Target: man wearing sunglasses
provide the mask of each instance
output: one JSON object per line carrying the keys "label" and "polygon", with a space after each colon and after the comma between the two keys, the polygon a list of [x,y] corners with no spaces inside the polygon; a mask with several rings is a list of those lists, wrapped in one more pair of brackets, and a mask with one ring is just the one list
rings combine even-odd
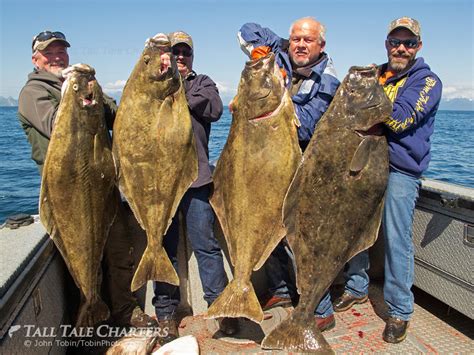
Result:
{"label": "man wearing sunglasses", "polygon": [[[212,123],[217,121],[221,117],[223,110],[223,105],[216,85],[212,79],[206,75],[198,74],[193,70],[194,48],[192,38],[186,32],[178,31],[168,34],[171,44],[171,52],[175,57],[178,69],[182,78],[191,119],[197,149],[198,161],[198,177],[184,195],[179,205],[178,210],[163,240],[164,246],[176,270],[177,266],[177,249],[179,238],[179,217],[180,211],[184,219],[188,238],[197,260],[200,277],[204,293],[204,299],[209,305],[221,294],[228,282],[224,268],[222,252],[213,231],[215,216],[209,201],[209,196],[212,189],[212,176],[209,164],[208,142]],[[180,302],[179,287],[161,282],[154,282],[154,297],[152,301],[160,328],[168,328],[168,336],[160,339],[161,343],[172,341],[178,337],[176,310]],[[219,320],[220,330],[227,335],[235,334],[238,330],[238,320],[234,318],[224,318]],[[162,54],[163,72],[170,65],[169,54]]]}
{"label": "man wearing sunglasses", "polygon": [[[29,74],[28,79],[19,96],[18,117],[32,148],[32,158],[36,163],[41,174],[61,98],[61,90],[63,82],[62,71],[69,66],[69,56],[66,48],[71,46],[62,32],[43,31],[33,38],[32,47],[32,62],[34,66],[33,72]],[[144,313],[138,305],[137,300],[130,291],[130,286],[133,275],[133,260],[130,251],[132,247],[131,239],[123,220],[126,216],[122,218],[116,218],[109,235],[104,252],[104,282],[108,291],[109,304],[113,321],[115,325],[142,327],[156,326],[156,321]],[[117,107],[113,99],[104,94],[104,102],[105,114],[108,127],[112,128]],[[127,213],[120,208],[121,213]]]}
{"label": "man wearing sunglasses", "polygon": [[[257,59],[271,52],[275,52],[276,60],[287,78],[287,83],[297,116],[301,124],[297,129],[299,144],[303,151],[307,146],[314,132],[317,123],[329,106],[340,83],[337,78],[332,60],[325,51],[325,28],[322,24],[311,17],[306,17],[294,21],[290,28],[288,40],[281,38],[268,28],[263,28],[259,24],[251,23],[244,24],[238,33],[238,37],[242,50],[253,59]],[[284,240],[277,245],[265,264],[265,270],[269,286],[268,297],[262,301],[262,307],[264,311],[278,306],[287,307],[292,305],[292,300],[296,303],[297,295],[296,286],[289,267],[289,259],[292,255]],[[335,320],[329,291],[323,297],[314,312],[316,324],[321,331],[329,330],[335,327]]]}
{"label": "man wearing sunglasses", "polygon": [[[399,343],[405,339],[409,322],[412,315],[414,298],[411,290],[414,274],[414,248],[412,240],[412,227],[415,205],[420,185],[420,177],[427,168],[431,157],[430,150],[430,140],[434,127],[434,121],[441,97],[442,83],[422,58],[415,58],[422,45],[419,22],[407,16],[391,21],[385,45],[389,62],[380,67],[380,83],[393,103],[392,115],[386,122],[386,135],[389,146],[390,173],[386,192],[382,224],[384,234],[385,256],[384,298],[388,308],[388,318],[382,337],[388,343]],[[345,274],[346,284],[344,294],[333,303],[335,311],[346,311],[354,304],[367,301],[369,278],[367,274],[369,263],[368,251],[364,251],[350,260]]]}

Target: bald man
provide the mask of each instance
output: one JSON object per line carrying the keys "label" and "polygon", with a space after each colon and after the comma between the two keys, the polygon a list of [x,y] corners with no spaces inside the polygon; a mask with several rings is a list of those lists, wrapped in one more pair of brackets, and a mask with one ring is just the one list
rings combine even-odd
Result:
{"label": "bald man", "polygon": [[[336,76],[332,60],[324,51],[326,43],[325,36],[326,29],[323,24],[311,17],[305,17],[294,21],[289,30],[289,40],[281,38],[269,29],[254,23],[248,23],[242,26],[238,34],[239,41],[242,49],[251,59],[257,59],[271,52],[275,53],[277,62],[286,74],[286,83],[291,95],[295,110],[301,124],[297,129],[300,147],[304,151],[313,135],[316,125],[329,106],[340,83]],[[290,277],[289,258],[291,253],[284,239],[275,249],[265,264],[265,269],[269,286],[269,292],[268,299],[264,301],[262,306],[264,310],[279,306],[291,306],[296,301],[297,295],[294,279]],[[326,293],[315,311],[315,320],[321,332],[332,328],[336,325],[329,293]]]}

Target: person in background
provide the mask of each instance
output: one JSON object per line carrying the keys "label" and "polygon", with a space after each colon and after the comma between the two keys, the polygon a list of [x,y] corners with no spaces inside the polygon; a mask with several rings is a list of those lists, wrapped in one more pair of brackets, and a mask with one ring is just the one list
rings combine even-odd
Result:
{"label": "person in background", "polygon": [[[71,46],[62,32],[42,31],[32,39],[32,62],[34,66],[33,72],[28,75],[28,79],[19,96],[18,118],[32,149],[32,158],[37,164],[41,176],[42,174],[43,166],[61,98],[61,90],[63,82],[62,71],[69,66],[69,57],[67,48]],[[130,286],[133,275],[133,261],[131,252],[132,240],[123,221],[123,208],[119,208],[119,214],[111,228],[104,252],[104,283],[108,292],[107,296],[111,312],[111,320],[114,324],[122,326],[147,327],[156,326],[156,321],[142,311],[131,291]],[[107,124],[111,129],[117,108],[113,99],[104,94],[104,105]]]}
{"label": "person in background", "polygon": [[[297,131],[300,145],[303,151],[308,145],[317,124],[328,107],[332,100],[340,83],[337,78],[332,60],[324,50],[326,43],[325,35],[326,29],[321,23],[311,17],[305,17],[294,21],[289,30],[289,40],[282,39],[269,29],[254,23],[247,23],[242,26],[238,34],[242,50],[253,59],[257,59],[268,54],[270,51],[275,53],[277,62],[285,73],[288,86],[295,110],[301,124]],[[278,306],[290,306],[297,296],[296,287],[288,267],[290,251],[284,240],[274,250],[265,264],[265,269],[269,286],[269,298],[263,302],[262,309],[266,310]],[[315,321],[321,331],[332,329],[335,325],[335,321],[329,291],[323,297],[315,312]]]}
{"label": "person in background", "polygon": [[[208,75],[198,74],[193,70],[194,50],[192,38],[186,32],[178,31],[169,34],[172,55],[176,58],[177,66],[183,81],[186,97],[192,121],[193,131],[196,143],[198,159],[198,177],[187,191],[180,202],[178,209],[163,240],[163,244],[174,267],[178,270],[177,250],[179,238],[179,212],[184,218],[188,237],[197,261],[205,299],[209,306],[217,298],[227,285],[228,281],[224,268],[222,251],[214,234],[215,215],[209,202],[209,197],[212,190],[212,176],[209,164],[209,154],[208,147],[211,123],[216,121],[222,116],[223,106],[216,84]],[[176,310],[180,302],[180,292],[178,287],[164,282],[154,282],[154,294],[153,303],[160,328],[168,327],[168,335],[162,342],[168,342],[178,338],[177,319]],[[220,330],[227,335],[234,335],[238,330],[238,318],[221,318],[219,322]],[[170,64],[170,55],[166,53],[162,55],[163,71],[167,70]]]}
{"label": "person in background", "polygon": [[[430,150],[430,138],[433,132],[435,116],[441,99],[442,83],[422,58],[415,58],[422,47],[420,26],[417,20],[407,17],[403,17],[390,22],[385,45],[389,62],[380,67],[380,83],[393,104],[392,116],[386,122],[386,135],[389,146],[389,155],[390,169],[382,222],[385,242],[385,262],[384,299],[388,307],[388,317],[382,338],[388,343],[399,343],[405,339],[410,319],[413,313],[414,296],[411,290],[414,274],[414,248],[412,238],[412,226],[415,206],[420,185],[420,177],[427,168],[431,157]],[[335,311],[340,312],[350,309],[354,304],[366,302],[368,294],[369,279],[367,272],[369,265],[368,251],[364,251],[351,259],[345,272],[345,293],[333,303]]]}

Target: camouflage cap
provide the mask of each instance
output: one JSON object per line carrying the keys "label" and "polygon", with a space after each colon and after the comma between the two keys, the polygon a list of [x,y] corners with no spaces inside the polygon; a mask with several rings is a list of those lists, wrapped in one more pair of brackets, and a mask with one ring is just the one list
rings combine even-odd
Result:
{"label": "camouflage cap", "polygon": [[192,49],[193,49],[193,42],[191,36],[186,33],[182,31],[176,31],[178,32],[173,32],[168,35],[170,39],[171,45],[172,47],[180,43],[183,43],[187,45]]}
{"label": "camouflage cap", "polygon": [[421,38],[421,29],[420,25],[418,21],[412,18],[408,17],[403,17],[396,19],[391,22],[388,28],[388,34],[389,34],[394,30],[397,28],[405,28],[412,32],[415,35],[420,38]]}

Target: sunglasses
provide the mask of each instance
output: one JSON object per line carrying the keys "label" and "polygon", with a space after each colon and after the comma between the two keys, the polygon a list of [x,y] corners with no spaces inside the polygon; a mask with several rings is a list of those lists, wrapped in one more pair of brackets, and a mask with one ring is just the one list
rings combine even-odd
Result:
{"label": "sunglasses", "polygon": [[191,49],[186,49],[172,48],[172,54],[176,56],[180,56],[180,55],[184,57],[191,57],[193,53]]}
{"label": "sunglasses", "polygon": [[388,38],[387,40],[390,46],[394,48],[397,48],[402,44],[407,48],[413,49],[418,47],[419,43],[418,39],[413,38],[413,39],[402,40],[395,38]]}
{"label": "sunglasses", "polygon": [[37,42],[43,42],[53,38],[57,38],[66,40],[66,36],[61,32],[57,31],[56,32],[46,31],[42,31],[44,32],[40,32],[37,36],[34,37],[32,44],[32,48],[34,48],[34,46],[36,43]]}

